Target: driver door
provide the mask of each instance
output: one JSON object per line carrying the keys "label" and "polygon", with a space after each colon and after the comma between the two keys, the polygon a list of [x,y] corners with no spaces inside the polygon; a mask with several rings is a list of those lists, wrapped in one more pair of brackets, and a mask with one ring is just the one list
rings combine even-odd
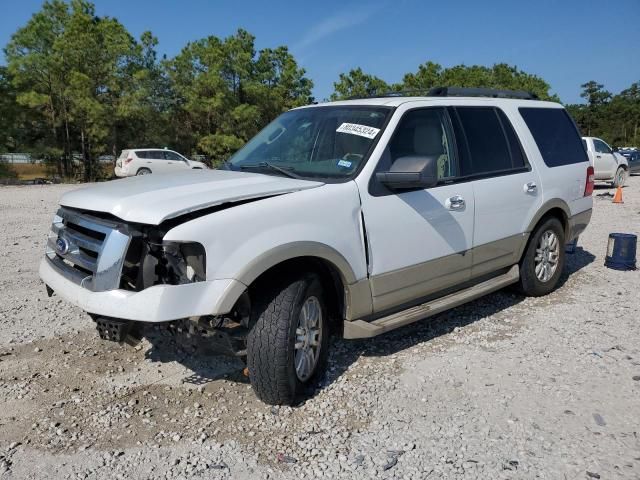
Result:
{"label": "driver door", "polygon": [[617,167],[617,161],[610,147],[602,140],[595,138],[593,139],[594,149],[594,167],[596,179],[609,179],[614,177]]}
{"label": "driver door", "polygon": [[166,165],[167,167],[167,171],[177,171],[181,170],[190,169],[189,165],[187,163],[184,158],[179,155],[175,152],[166,150],[164,152]]}
{"label": "driver door", "polygon": [[378,313],[403,306],[469,280],[472,266],[471,252],[474,222],[474,195],[471,182],[452,183],[458,172],[450,119],[444,107],[410,109],[404,113],[377,165],[376,171],[386,171],[399,157],[414,156],[432,156],[437,158],[439,184],[433,188],[402,191],[391,191],[377,181],[374,173],[368,185],[359,184],[364,222],[367,234],[369,253],[369,271],[374,313]]}

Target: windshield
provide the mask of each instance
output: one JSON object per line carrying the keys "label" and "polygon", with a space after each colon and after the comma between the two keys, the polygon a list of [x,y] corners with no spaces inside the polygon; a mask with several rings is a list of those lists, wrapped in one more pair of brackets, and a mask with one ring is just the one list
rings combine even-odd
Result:
{"label": "windshield", "polygon": [[235,170],[249,170],[280,175],[288,175],[293,177],[348,178],[354,174],[365,160],[375,140],[379,136],[387,118],[393,109],[386,107],[333,106],[331,107],[316,107],[294,110],[284,113],[266,127],[233,156],[227,164],[227,168]]}

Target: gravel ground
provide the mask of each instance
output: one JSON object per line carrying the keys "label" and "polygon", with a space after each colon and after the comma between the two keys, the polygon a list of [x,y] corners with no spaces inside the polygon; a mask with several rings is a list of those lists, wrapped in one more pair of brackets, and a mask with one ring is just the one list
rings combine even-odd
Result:
{"label": "gravel ground", "polygon": [[57,199],[73,186],[0,187],[3,228],[0,232],[0,332],[0,478],[362,478],[601,479],[621,478],[640,479],[640,330],[638,323],[640,272],[616,272],[602,266],[609,231],[640,233],[640,177],[632,177],[624,190],[625,204],[612,204],[606,188],[595,189],[593,220],[568,263],[561,288],[547,297],[528,300],[505,290],[428,320],[369,341],[333,341],[329,373],[314,396],[295,408],[267,406],[256,400],[241,372],[243,365],[232,359],[199,355],[179,347],[165,331],[156,330],[136,348],[99,341],[86,314],[55,297],[47,298],[36,272]]}

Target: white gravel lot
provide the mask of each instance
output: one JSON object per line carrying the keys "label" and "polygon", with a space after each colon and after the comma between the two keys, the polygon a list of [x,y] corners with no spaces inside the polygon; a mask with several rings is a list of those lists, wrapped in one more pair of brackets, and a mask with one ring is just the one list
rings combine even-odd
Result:
{"label": "white gravel lot", "polygon": [[0,187],[0,334],[0,478],[18,479],[33,478],[214,478],[315,478],[640,479],[640,272],[618,272],[602,266],[609,232],[640,233],[640,177],[632,177],[624,190],[624,205],[612,204],[605,187],[595,189],[594,216],[574,255],[570,255],[562,287],[547,297],[528,300],[505,290],[425,321],[368,341],[333,341],[329,374],[314,396],[295,408],[272,408],[257,401],[241,373],[241,363],[182,350],[161,330],[136,348],[99,341],[88,316],[55,296],[48,299],[36,273],[57,199],[74,186]]}

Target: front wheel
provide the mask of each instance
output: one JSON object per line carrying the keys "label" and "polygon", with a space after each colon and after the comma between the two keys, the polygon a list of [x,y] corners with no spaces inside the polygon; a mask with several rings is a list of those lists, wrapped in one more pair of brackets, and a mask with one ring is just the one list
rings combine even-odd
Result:
{"label": "front wheel", "polygon": [[564,267],[565,257],[565,238],[563,226],[557,218],[551,217],[543,221],[534,231],[520,263],[520,276],[519,291],[528,296],[543,296],[554,290],[557,286]]}
{"label": "front wheel", "polygon": [[626,181],[627,176],[627,172],[626,171],[623,167],[619,167],[616,172],[616,174],[612,183],[613,187],[615,188],[619,187],[623,187]]}
{"label": "front wheel", "polygon": [[247,366],[252,387],[259,398],[266,403],[277,405],[290,405],[295,403],[297,397],[324,372],[327,355],[329,334],[327,312],[321,280],[316,274],[311,273],[268,287],[258,295],[255,315],[257,319],[247,338]]}

